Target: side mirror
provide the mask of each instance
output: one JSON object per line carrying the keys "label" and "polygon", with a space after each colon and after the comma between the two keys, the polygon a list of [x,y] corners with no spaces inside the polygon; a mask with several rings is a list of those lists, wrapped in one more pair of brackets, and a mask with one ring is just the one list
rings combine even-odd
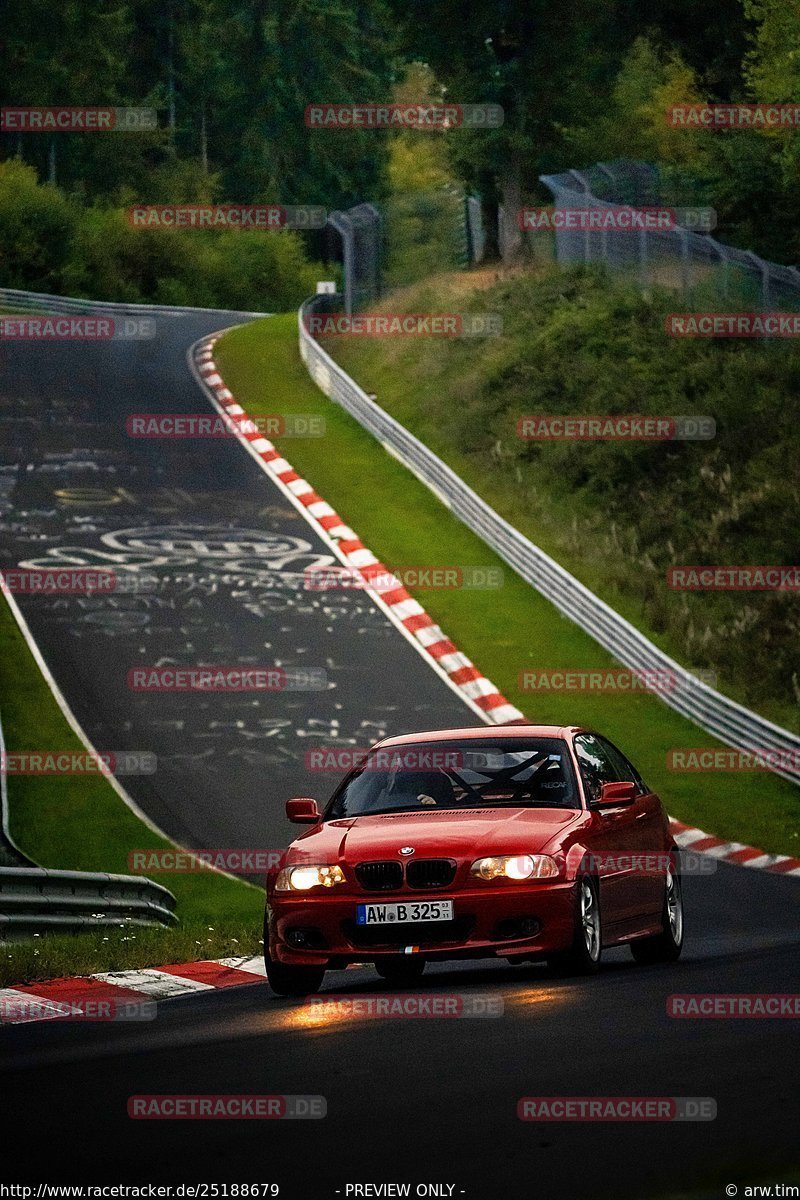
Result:
{"label": "side mirror", "polygon": [[633,804],[636,798],[636,783],[620,780],[619,782],[607,782],[602,785],[599,799],[593,803],[593,807],[598,808],[613,807]]}
{"label": "side mirror", "polygon": [[317,824],[320,819],[320,814],[316,800],[312,798],[304,797],[289,799],[286,803],[285,809],[287,818],[293,823],[302,824]]}

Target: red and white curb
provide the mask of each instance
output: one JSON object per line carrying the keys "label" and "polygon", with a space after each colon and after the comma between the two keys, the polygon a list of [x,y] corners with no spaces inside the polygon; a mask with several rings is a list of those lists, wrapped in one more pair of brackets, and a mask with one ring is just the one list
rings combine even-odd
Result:
{"label": "red and white curb", "polygon": [[265,982],[266,974],[263,956],[227,958],[136,970],[94,974],[86,977],[58,979],[0,989],[0,1025],[23,1024],[45,1020],[114,1020],[114,1014],[129,1005],[140,1004],[145,1001],[160,1001],[181,995]]}
{"label": "red and white curb", "polygon": [[776,854],[769,854],[760,849],[736,842],[729,842],[707,833],[695,827],[688,826],[674,818],[670,818],[670,826],[677,844],[684,849],[736,865],[768,871],[777,874],[800,876],[800,859],[794,857]]}
{"label": "red and white curb", "polygon": [[248,417],[225,384],[213,358],[213,346],[217,338],[213,337],[200,342],[194,349],[194,363],[200,378],[212,393],[219,407],[244,427],[239,437],[248,442],[269,471],[303,508],[310,523],[335,544],[340,556],[360,577],[369,591],[378,598],[392,620],[403,629],[446,676],[449,683],[490,723],[497,724],[524,718],[523,713],[505,699],[494,684],[484,676],[466,655],[460,652],[418,602],[365,545],[337,513],[291,465],[268,439],[259,432],[252,418],[253,430],[247,430]]}

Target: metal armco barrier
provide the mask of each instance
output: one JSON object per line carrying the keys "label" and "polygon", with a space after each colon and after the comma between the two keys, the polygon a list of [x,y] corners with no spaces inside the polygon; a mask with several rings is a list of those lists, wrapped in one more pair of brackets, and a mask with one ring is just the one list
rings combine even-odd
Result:
{"label": "metal armco barrier", "polygon": [[[100,314],[106,312],[119,315],[142,316],[152,312],[162,316],[177,317],[194,313],[210,313],[224,310],[210,308],[184,307],[143,303],[137,304],[87,300],[4,288],[0,288],[0,308],[12,313],[43,315],[50,314],[59,315]],[[243,312],[244,316],[257,317],[270,315],[262,312]]]}
{"label": "metal armco barrier", "polygon": [[662,701],[725,744],[738,750],[769,749],[786,753],[793,761],[772,770],[787,780],[800,785],[800,738],[730,699],[693,676],[492,509],[456,473],[390,415],[383,411],[334,361],[306,329],[305,317],[316,308],[316,297],[301,305],[298,322],[300,354],[309,372],[324,394],[339,404],[438,497],[468,527],[526,581],[626,667],[639,672],[674,672],[675,687],[655,693]]}
{"label": "metal armco barrier", "polygon": [[5,767],[5,742],[0,721],[0,938],[42,931],[47,929],[71,932],[122,923],[170,925],[177,922],[175,897],[165,888],[147,879],[134,876],[47,869],[35,866],[16,845],[9,830],[7,782]]}
{"label": "metal armco barrier", "polygon": [[167,889],[148,880],[131,876],[38,868],[1,867],[0,872],[0,937],[50,930],[74,932],[124,923],[140,925],[170,925],[177,923],[175,898]]}

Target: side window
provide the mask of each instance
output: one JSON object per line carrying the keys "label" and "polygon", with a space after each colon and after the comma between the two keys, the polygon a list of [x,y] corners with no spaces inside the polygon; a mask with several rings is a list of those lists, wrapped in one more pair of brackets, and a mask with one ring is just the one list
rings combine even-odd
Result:
{"label": "side window", "polygon": [[616,778],[621,781],[627,781],[636,783],[639,794],[644,794],[649,790],[642,779],[638,772],[618,748],[604,738],[599,739],[616,773]]}
{"label": "side window", "polygon": [[587,797],[590,803],[599,799],[602,785],[607,782],[615,782],[619,779],[605,748],[595,736],[583,734],[577,737],[574,744]]}

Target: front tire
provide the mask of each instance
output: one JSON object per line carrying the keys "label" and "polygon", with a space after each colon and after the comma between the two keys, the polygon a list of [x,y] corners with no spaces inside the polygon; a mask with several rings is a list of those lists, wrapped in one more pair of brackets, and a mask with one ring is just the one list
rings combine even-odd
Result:
{"label": "front tire", "polygon": [[393,986],[401,987],[413,985],[422,977],[426,965],[425,960],[418,957],[398,958],[389,958],[375,963],[376,970],[382,979]]}
{"label": "front tire", "polygon": [[680,876],[672,866],[666,872],[664,903],[662,918],[663,927],[661,933],[631,942],[631,952],[637,962],[643,964],[651,964],[676,961],[680,956],[683,944],[684,926],[682,892]]}
{"label": "front tire", "polygon": [[310,967],[287,965],[266,959],[267,980],[273,992],[280,996],[289,997],[300,997],[314,994],[319,991],[324,978],[325,969],[321,967]]}
{"label": "front tire", "polygon": [[593,975],[599,970],[602,954],[602,927],[598,886],[594,878],[587,875],[578,880],[576,904],[575,930],[572,945],[568,950],[548,956],[548,963],[557,975]]}

